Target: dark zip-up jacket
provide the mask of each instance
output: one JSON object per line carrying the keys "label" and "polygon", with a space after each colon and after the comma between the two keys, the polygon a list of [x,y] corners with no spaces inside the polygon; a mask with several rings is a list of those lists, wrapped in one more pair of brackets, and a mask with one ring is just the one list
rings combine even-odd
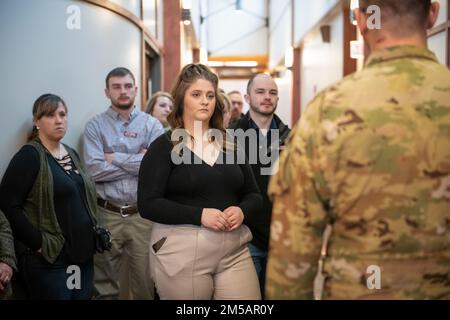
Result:
{"label": "dark zip-up jacket", "polygon": [[[252,244],[267,252],[270,233],[270,229],[272,204],[268,197],[267,192],[269,182],[271,175],[261,175],[261,168],[270,167],[270,164],[266,165],[261,165],[259,158],[259,149],[262,143],[265,143],[258,138],[258,145],[254,145],[254,143],[245,143],[245,150],[247,157],[250,153],[251,147],[257,155],[257,164],[251,163],[252,169],[263,198],[263,207],[261,212],[256,215],[246,216],[244,222],[251,229],[253,236]],[[281,120],[278,116],[274,115],[274,119],[278,129],[279,129],[279,147],[283,146],[291,130]],[[250,130],[257,130],[252,127],[252,125],[249,112],[237,122],[231,125],[229,129],[241,129],[245,131]],[[267,148],[267,155],[270,156],[270,144]]]}

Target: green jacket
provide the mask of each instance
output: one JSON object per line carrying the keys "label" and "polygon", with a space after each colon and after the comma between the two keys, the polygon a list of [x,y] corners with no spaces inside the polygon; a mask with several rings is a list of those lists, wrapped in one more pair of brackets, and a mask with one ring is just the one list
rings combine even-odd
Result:
{"label": "green jacket", "polygon": [[[14,249],[14,244],[12,232],[8,221],[4,215],[2,211],[0,211],[0,262],[5,263],[16,271],[17,271],[17,267],[16,263],[17,263],[16,257]],[[10,297],[12,293],[11,285],[7,285],[4,292],[0,292],[0,300]]]}
{"label": "green jacket", "polygon": [[8,221],[4,215],[2,211],[0,211],[0,261],[7,264],[15,270],[17,270],[16,263],[16,258],[14,250],[13,235]]}
{"label": "green jacket", "polygon": [[[65,241],[55,213],[53,198],[53,180],[52,173],[47,158],[45,149],[37,139],[27,143],[39,152],[40,165],[40,169],[33,186],[25,201],[24,208],[25,214],[32,225],[42,232],[42,255],[49,263],[53,263],[60,253]],[[83,179],[89,208],[89,212],[95,224],[96,222],[96,194],[95,185],[84,167],[75,151],[64,144],[75,166],[78,170]]]}

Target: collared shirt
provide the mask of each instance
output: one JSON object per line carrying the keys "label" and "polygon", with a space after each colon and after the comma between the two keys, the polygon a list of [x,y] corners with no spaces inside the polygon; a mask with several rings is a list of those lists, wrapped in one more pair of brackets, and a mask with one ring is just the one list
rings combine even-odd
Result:
{"label": "collared shirt", "polygon": [[[129,117],[128,121],[124,121],[117,112],[111,107],[106,111],[96,116],[87,123],[84,135],[84,159],[88,170],[95,182],[98,196],[106,200],[121,204],[137,204],[137,194],[138,174],[143,155],[140,151],[148,148],[151,143],[164,132],[161,123],[156,119],[134,107]],[[111,164],[105,160],[105,153],[114,153],[114,158]]]}
{"label": "collared shirt", "polygon": [[[276,124],[275,118],[272,118],[271,125],[270,123],[270,128],[269,128],[270,130],[274,129],[278,129],[277,122]],[[259,130],[259,128],[257,124],[253,121],[254,120],[250,118],[250,126],[255,129],[258,130]]]}
{"label": "collared shirt", "polygon": [[[269,193],[274,201],[266,282],[267,297],[273,299],[311,299],[322,243],[322,233],[327,223],[333,223],[328,255],[322,267],[327,276],[322,297],[332,299],[449,299],[448,279],[450,250],[450,114],[450,72],[447,67],[439,64],[434,54],[427,49],[411,46],[398,46],[373,52],[362,71],[353,74],[323,91],[311,102],[294,129],[280,158],[278,173],[270,180]],[[369,285],[372,271],[368,271],[368,266],[379,266],[382,271],[380,290],[370,290]],[[438,275],[443,275],[442,280],[436,280]]]}
{"label": "collared shirt", "polygon": [[273,117],[268,131],[267,131],[266,135],[262,134],[262,131],[260,135],[260,129],[251,117],[249,121],[250,125],[250,129],[251,128],[255,129],[258,134],[258,141],[260,150],[263,146],[267,148],[269,148],[271,144],[271,137],[270,130],[272,130],[279,129],[276,122],[274,117]]}

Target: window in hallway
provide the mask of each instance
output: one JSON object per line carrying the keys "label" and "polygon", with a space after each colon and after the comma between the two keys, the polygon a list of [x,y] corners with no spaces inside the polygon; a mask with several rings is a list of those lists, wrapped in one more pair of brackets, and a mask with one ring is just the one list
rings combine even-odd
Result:
{"label": "window in hallway", "polygon": [[450,37],[450,13],[449,9],[450,5],[450,0],[440,0],[440,11],[438,19],[435,25],[428,33],[428,43],[429,47],[436,55],[441,63],[446,65],[450,68],[450,47],[449,43]]}

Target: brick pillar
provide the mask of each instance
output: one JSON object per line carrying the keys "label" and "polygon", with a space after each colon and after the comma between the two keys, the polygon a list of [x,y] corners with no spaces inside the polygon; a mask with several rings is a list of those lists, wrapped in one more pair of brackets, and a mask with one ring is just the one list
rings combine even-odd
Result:
{"label": "brick pillar", "polygon": [[196,63],[200,63],[200,48],[194,48],[193,51],[193,62]]}
{"label": "brick pillar", "polygon": [[163,12],[164,18],[164,63],[163,91],[170,91],[172,87],[173,83],[181,68],[181,23],[180,25],[181,17],[181,5],[180,0],[164,0],[163,6],[164,6]]}
{"label": "brick pillar", "polygon": [[301,48],[294,48],[294,57],[292,71],[293,75],[292,90],[292,108],[291,115],[292,113],[291,123],[292,127],[299,119],[301,115]]}
{"label": "brick pillar", "polygon": [[357,40],[357,28],[350,21],[349,17],[350,13],[350,9],[343,5],[342,11],[343,10],[344,23],[343,52],[344,50],[343,67],[343,75],[344,77],[350,74],[355,72],[357,69],[357,60],[350,58],[350,41]]}

